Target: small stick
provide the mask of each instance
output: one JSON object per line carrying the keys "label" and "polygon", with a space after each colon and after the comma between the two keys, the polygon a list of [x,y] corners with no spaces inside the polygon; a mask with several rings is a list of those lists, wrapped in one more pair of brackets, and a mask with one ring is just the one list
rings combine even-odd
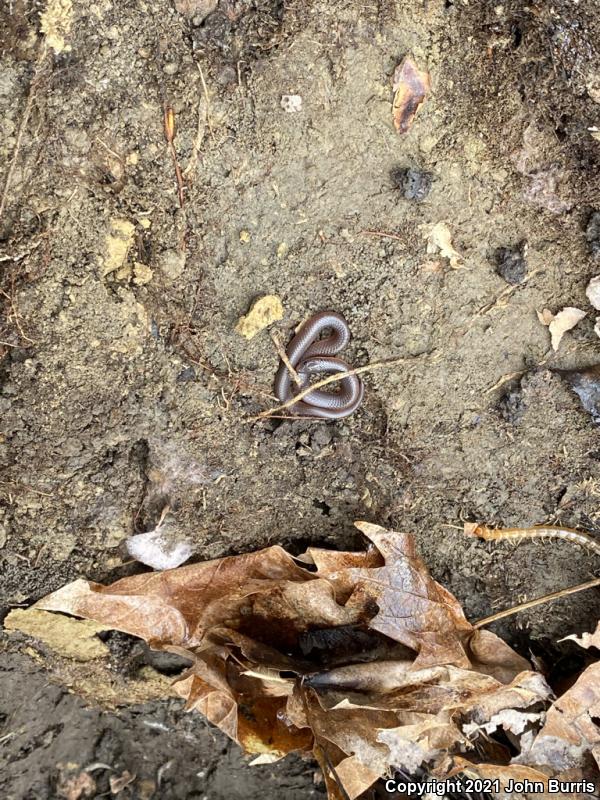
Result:
{"label": "small stick", "polygon": [[166,104],[164,112],[164,128],[165,136],[174,166],[178,193],[179,205],[183,209],[184,201],[184,193],[183,178],[174,145],[175,129],[175,120],[173,108]]}
{"label": "small stick", "polygon": [[343,372],[333,374],[315,383],[308,386],[293,397],[284,403],[271,409],[265,411],[256,416],[249,419],[249,421],[256,421],[270,416],[275,413],[291,407],[301,400],[308,394],[315,390],[326,386],[350,376],[362,374],[379,368],[395,366],[402,363],[411,362],[423,356],[414,356],[388,359],[370,363],[370,364]]}
{"label": "small stick", "polygon": [[389,238],[400,241],[404,242],[405,238],[397,234],[389,232],[374,230],[370,230],[369,229],[361,231],[361,235],[378,236],[384,238]]}
{"label": "small stick", "polygon": [[210,110],[210,101],[207,86],[202,69],[200,64],[197,64],[198,69],[200,74],[201,81],[206,102],[206,119],[210,134],[212,136],[214,135],[211,121]]}
{"label": "small stick", "polygon": [[23,113],[16,140],[12,158],[5,180],[3,191],[0,200],[0,219],[6,209],[8,198],[8,194],[12,183],[23,138],[29,119],[33,105],[34,98],[43,73],[45,56],[47,51],[45,43],[40,51],[37,61],[34,75],[30,85],[29,93]]}
{"label": "small stick", "polygon": [[284,364],[292,377],[297,386],[302,387],[302,382],[298,374],[290,362],[286,352],[282,345],[276,332],[270,330],[269,332],[280,359]]}
{"label": "small stick", "polygon": [[600,577],[595,579],[551,593],[527,602],[517,605],[476,621],[472,626],[476,629],[488,625],[495,621],[515,614],[519,612],[553,600],[591,588],[600,585]]}

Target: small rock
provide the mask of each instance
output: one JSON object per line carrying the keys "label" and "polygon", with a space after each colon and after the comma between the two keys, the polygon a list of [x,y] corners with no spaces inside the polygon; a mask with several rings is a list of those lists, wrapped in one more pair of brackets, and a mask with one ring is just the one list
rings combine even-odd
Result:
{"label": "small rock", "polygon": [[519,244],[514,246],[496,248],[494,255],[494,260],[496,264],[496,270],[497,274],[510,284],[515,285],[522,283],[525,279],[527,275],[527,263],[526,259],[527,245],[524,241]]}
{"label": "small rock", "polygon": [[596,424],[600,423],[600,365],[596,365],[582,370],[556,370],[578,396],[584,409],[591,415],[592,419]]}
{"label": "small rock", "polygon": [[183,383],[195,380],[196,376],[195,368],[191,367],[188,367],[184,369],[177,375],[176,380],[177,383]]}
{"label": "small rock", "polygon": [[275,295],[265,295],[254,301],[247,314],[239,319],[235,331],[249,340],[262,330],[270,325],[274,322],[282,319],[284,312],[283,306],[279,297]]}
{"label": "small rock", "polygon": [[185,255],[177,250],[171,249],[163,252],[160,256],[158,262],[161,270],[165,276],[173,280],[174,280],[180,277],[185,267]]}
{"label": "small rock", "polygon": [[175,7],[178,12],[189,18],[193,18],[194,24],[199,26],[216,8],[218,4],[218,0],[175,0]]}
{"label": "small rock", "polygon": [[589,283],[586,289],[586,295],[590,303],[595,309],[600,310],[600,275],[599,275],[592,278]]}
{"label": "small rock", "polygon": [[133,283],[136,285],[145,285],[151,281],[153,276],[153,272],[151,268],[141,262],[135,261],[133,267]]}
{"label": "small rock", "polygon": [[429,194],[432,183],[432,175],[431,173],[410,167],[411,168],[396,168],[392,170],[391,177],[394,186],[401,190],[405,199],[420,202]]}
{"label": "small rock", "polygon": [[591,255],[596,259],[600,260],[600,211],[595,211],[591,216],[588,222],[585,233],[586,238]]}
{"label": "small rock", "polygon": [[297,113],[302,111],[303,106],[302,101],[302,97],[299,95],[283,95],[281,98],[281,106],[284,111],[288,113]]}
{"label": "small rock", "polygon": [[177,74],[179,68],[177,63],[173,62],[168,62],[163,68],[164,73],[171,76]]}
{"label": "small rock", "polygon": [[251,235],[249,231],[244,229],[242,230],[241,230],[239,235],[239,239],[242,244],[248,244],[251,240]]}

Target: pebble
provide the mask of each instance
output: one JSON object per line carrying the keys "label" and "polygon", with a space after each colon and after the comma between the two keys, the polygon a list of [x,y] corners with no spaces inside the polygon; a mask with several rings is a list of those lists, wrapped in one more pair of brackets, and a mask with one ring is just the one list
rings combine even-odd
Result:
{"label": "pebble", "polygon": [[494,256],[497,274],[510,284],[515,285],[522,283],[525,279],[527,275],[527,262],[526,258],[527,246],[525,242],[518,243],[518,245],[506,247],[500,247],[495,250]]}
{"label": "pebble", "polygon": [[396,168],[392,170],[391,177],[394,186],[401,190],[405,199],[420,202],[429,194],[432,183],[432,177],[431,173],[410,167],[411,168]]}
{"label": "pebble", "polygon": [[600,260],[600,211],[595,211],[592,214],[588,222],[585,233],[586,238],[591,254],[595,259]]}

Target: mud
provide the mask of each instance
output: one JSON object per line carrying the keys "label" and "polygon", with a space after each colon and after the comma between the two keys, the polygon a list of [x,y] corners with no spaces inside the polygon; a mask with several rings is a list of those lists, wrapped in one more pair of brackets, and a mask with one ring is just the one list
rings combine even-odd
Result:
{"label": "mud", "polygon": [[[196,560],[238,553],[278,542],[297,553],[310,543],[345,549],[361,542],[352,522],[361,518],[413,532],[435,577],[457,595],[471,619],[589,578],[599,566],[590,555],[565,544],[493,546],[463,537],[463,520],[510,526],[548,522],[599,532],[600,456],[597,427],[553,368],[582,368],[598,363],[600,349],[584,287],[597,270],[593,214],[598,211],[600,144],[589,129],[600,124],[600,19],[594,0],[504,4],[451,2],[221,0],[214,13],[187,18],[164,0],[119,4],[104,0],[75,6],[65,51],[40,57],[39,5],[15,0],[0,11],[0,160],[12,173],[0,226],[0,423],[0,551],[3,609],[27,604],[78,576],[106,582],[138,569],[123,549],[126,536],[155,528],[167,504],[169,531],[192,541]],[[315,790],[311,766],[293,759],[272,767],[249,768],[231,745],[171,701],[109,713],[84,703],[44,677],[33,642],[4,637],[2,745],[8,766],[2,771],[4,797],[54,797],[62,763],[103,761],[152,781],[171,758],[159,797],[305,797]],[[248,342],[233,330],[257,294],[279,294],[287,313],[276,329],[285,340],[300,321],[325,308],[344,313],[354,336],[347,358],[356,365],[402,356],[405,363],[366,374],[366,399],[357,414],[340,423],[251,419],[270,404],[278,357],[266,331]],[[526,655],[538,654],[552,663],[570,663],[572,649],[559,638],[589,629],[600,613],[600,594],[590,590],[509,618],[493,627]],[[407,52],[432,73],[432,90],[408,134],[398,137],[391,119],[391,76]],[[575,305],[589,312],[554,354],[535,310],[558,309]],[[427,233],[438,221],[449,225],[463,268],[427,251]],[[497,253],[526,247],[526,274],[519,284],[499,276]],[[164,106],[175,110],[175,152],[184,175],[184,206],[180,209],[173,160],[164,140]],[[301,95],[302,111],[285,112],[281,96]],[[144,722],[155,717],[169,728],[157,735]],[[126,256],[115,261],[115,240],[125,244]]]}

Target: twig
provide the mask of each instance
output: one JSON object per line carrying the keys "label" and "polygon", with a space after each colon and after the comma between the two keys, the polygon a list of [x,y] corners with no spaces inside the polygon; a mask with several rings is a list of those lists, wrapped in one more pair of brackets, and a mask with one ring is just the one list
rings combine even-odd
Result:
{"label": "twig", "polygon": [[12,183],[23,138],[29,119],[33,105],[34,98],[43,73],[44,62],[47,50],[44,42],[41,48],[36,64],[35,72],[31,82],[28,96],[19,128],[11,162],[6,175],[3,191],[0,200],[0,219],[1,219],[7,205],[9,191]]}
{"label": "twig", "polygon": [[298,387],[302,387],[302,381],[295,369],[290,362],[286,352],[281,343],[275,331],[270,330],[269,332],[280,359],[284,363],[292,378]]}
{"label": "twig", "polygon": [[503,301],[513,295],[517,291],[525,287],[532,278],[543,271],[541,268],[533,271],[520,283],[506,287],[494,300],[489,302],[480,308],[472,317],[471,322],[487,313],[496,307],[501,306]]}
{"label": "twig", "polygon": [[547,602],[600,585],[600,577],[596,579],[557,591],[512,607],[476,621],[472,626],[476,629],[487,625],[495,621]]}
{"label": "twig", "polygon": [[389,238],[400,241],[404,242],[406,238],[394,233],[384,231],[372,230],[367,230],[361,231],[361,235],[365,235],[376,236],[384,238]]}
{"label": "twig", "polygon": [[178,193],[179,205],[183,209],[184,201],[184,191],[183,178],[174,145],[175,129],[175,123],[174,112],[171,106],[166,105],[164,111],[164,128],[165,136],[174,166],[176,180]]}
{"label": "twig", "polygon": [[187,177],[196,166],[200,149],[204,136],[204,122],[206,122],[212,136],[212,130],[209,115],[209,101],[208,94],[201,67],[198,63],[204,94],[205,104],[203,109],[201,99],[198,104],[198,116],[196,136],[194,142],[191,155],[187,165],[183,171],[183,177]]}
{"label": "twig", "polygon": [[361,374],[381,368],[395,366],[402,363],[413,361],[431,353],[421,355],[388,359],[370,363],[370,364],[343,372],[333,374],[315,383],[308,386],[292,398],[280,405],[265,411],[256,416],[249,419],[250,422],[269,417],[275,413],[286,409],[293,406],[311,392],[351,376]]}
{"label": "twig", "polygon": [[210,134],[212,136],[214,135],[212,125],[210,113],[210,102],[208,90],[201,66],[202,65],[198,64],[197,65],[200,75],[201,81],[206,102],[206,119]]}

